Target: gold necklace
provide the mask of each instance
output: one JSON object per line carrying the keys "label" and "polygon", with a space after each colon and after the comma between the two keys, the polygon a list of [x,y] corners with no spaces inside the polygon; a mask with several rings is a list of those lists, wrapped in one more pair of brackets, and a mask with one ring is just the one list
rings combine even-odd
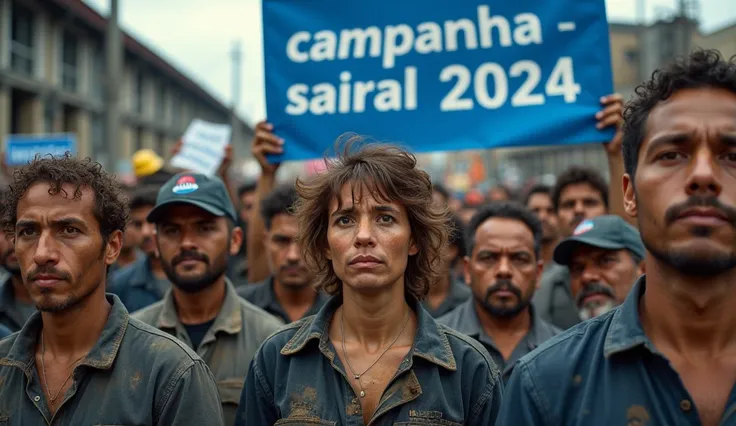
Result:
{"label": "gold necklace", "polygon": [[[41,332],[42,357],[41,361],[43,378],[46,391],[52,404],[57,400],[69,379],[73,376],[74,370],[69,374],[55,395],[56,396],[52,396],[48,383],[45,366],[45,342],[43,338],[43,332]],[[66,368],[72,367],[88,355],[85,354],[68,366]]]}
{"label": "gold necklace", "polygon": [[353,375],[354,379],[356,379],[361,389],[360,394],[361,398],[365,397],[366,393],[361,381],[360,378],[374,366],[387,352],[397,341],[402,334],[409,320],[410,316],[408,311],[404,323],[399,332],[390,344],[369,367],[365,369],[362,373],[356,374],[349,360],[345,347],[344,320],[343,311],[341,311],[341,337],[343,354],[347,365]]}

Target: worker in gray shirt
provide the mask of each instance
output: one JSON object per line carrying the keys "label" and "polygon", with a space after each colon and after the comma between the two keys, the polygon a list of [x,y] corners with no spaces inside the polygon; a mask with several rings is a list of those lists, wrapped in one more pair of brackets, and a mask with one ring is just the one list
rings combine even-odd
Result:
{"label": "worker in gray shirt", "polygon": [[542,231],[540,223],[533,213],[521,205],[513,202],[496,202],[480,209],[473,217],[468,225],[467,252],[465,263],[465,278],[472,290],[473,297],[452,312],[437,321],[477,340],[486,347],[501,371],[504,382],[509,379],[515,362],[561,331],[542,319],[531,305],[531,299],[535,291],[543,266],[540,256]]}
{"label": "worker in gray shirt", "polygon": [[36,159],[15,174],[15,181],[1,206],[2,227],[13,234],[16,254],[26,288],[40,312],[33,314],[20,331],[0,341],[0,423],[10,426],[33,425],[157,425],[164,426],[223,425],[222,411],[212,373],[199,356],[176,339],[130,317],[117,295],[105,294],[107,268],[116,261],[122,245],[122,236],[128,220],[128,210],[118,183],[96,163],[67,156]]}
{"label": "worker in gray shirt", "polygon": [[223,182],[218,178],[199,174],[183,173],[175,176],[160,189],[156,202],[147,219],[156,226],[157,246],[163,268],[172,286],[162,300],[135,313],[134,317],[176,337],[197,352],[206,362],[214,374],[227,425],[233,424],[249,363],[264,340],[283,325],[281,321],[238,296],[233,285],[226,276],[230,257],[238,253],[242,240],[242,229],[236,226],[236,213]]}
{"label": "worker in gray shirt", "polygon": [[[3,325],[13,332],[20,330],[30,316],[37,311],[35,306],[27,290],[24,285],[13,243],[6,236],[4,232],[0,232],[0,266],[2,266],[2,270],[0,274],[0,325]],[[0,195],[4,200],[5,193],[3,190]]]}

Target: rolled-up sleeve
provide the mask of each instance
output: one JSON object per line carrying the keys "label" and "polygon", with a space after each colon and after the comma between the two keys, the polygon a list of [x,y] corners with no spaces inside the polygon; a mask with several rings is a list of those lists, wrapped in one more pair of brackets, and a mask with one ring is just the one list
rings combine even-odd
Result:
{"label": "rolled-up sleeve", "polygon": [[542,426],[550,424],[541,411],[537,399],[536,391],[527,364],[519,363],[515,367],[504,391],[504,399],[496,422],[496,426]]}
{"label": "rolled-up sleeve", "polygon": [[256,354],[251,362],[247,376],[236,416],[235,426],[258,425],[273,425],[278,419],[279,414],[274,404],[274,397],[270,386],[269,381],[261,367],[264,363],[263,346]]}
{"label": "rolled-up sleeve", "polygon": [[222,408],[215,380],[210,370],[202,360],[195,360],[190,366],[181,369],[171,380],[170,384],[161,398],[157,408],[158,415],[156,424],[162,426],[182,426],[201,425],[224,426],[224,420]]}

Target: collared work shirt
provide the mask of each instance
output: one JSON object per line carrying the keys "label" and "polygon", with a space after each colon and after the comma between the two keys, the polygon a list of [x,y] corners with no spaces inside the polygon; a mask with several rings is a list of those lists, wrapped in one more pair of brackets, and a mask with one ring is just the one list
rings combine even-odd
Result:
{"label": "collared work shirt", "polygon": [[170,283],[159,279],[154,276],[148,257],[144,256],[133,263],[117,271],[109,276],[109,284],[108,291],[118,296],[128,311],[132,313],[144,308],[161,300],[169,287],[170,289]]}
{"label": "collared work shirt", "polygon": [[54,416],[50,414],[35,362],[36,347],[42,326],[41,313],[34,314],[20,332],[0,341],[0,424],[9,426],[64,425],[159,425],[164,426],[223,425],[222,412],[214,379],[208,367],[196,354],[176,339],[132,318],[116,296],[108,294],[107,299],[113,306],[98,342],[74,370],[71,388],[59,398],[63,401]]}
{"label": "collared work shirt", "polygon": [[[692,397],[686,390],[680,377],[662,353],[658,352],[643,330],[639,315],[640,298],[645,292],[646,283],[644,275],[637,282],[622,305],[598,317],[588,320],[557,336],[539,347],[534,353],[522,358],[514,371],[506,389],[507,396],[497,425],[532,426],[644,425],[649,426],[701,425]],[[720,426],[736,426],[736,388],[730,394]]]}
{"label": "collared work shirt", "polygon": [[[263,341],[283,325],[281,321],[244,300],[238,296],[232,285],[228,280],[224,302],[212,326],[207,332],[198,348],[194,348],[199,356],[206,362],[214,375],[225,415],[225,421],[228,426],[232,425],[250,362]],[[173,293],[169,289],[163,300],[135,313],[133,317],[176,337],[191,348],[192,342],[177,314]]]}
{"label": "collared work shirt", "polygon": [[9,276],[4,283],[0,287],[0,324],[4,325],[13,332],[19,331],[28,319],[35,311],[31,306],[25,308],[19,304],[15,297],[13,284]]}
{"label": "collared work shirt", "polygon": [[[246,285],[237,289],[239,295],[258,307],[288,323],[292,322],[288,315],[278,300],[275,294],[273,276],[259,283]],[[312,305],[304,315],[306,317],[316,314],[330,297],[321,292],[317,292],[316,296]]]}
{"label": "collared work shirt", "polygon": [[563,331],[546,322],[536,314],[535,310],[530,305],[531,315],[531,328],[513,350],[508,360],[504,360],[504,358],[492,337],[487,335],[481,324],[475,305],[475,301],[472,297],[452,312],[438,320],[438,322],[477,340],[488,350],[496,364],[500,368],[504,382],[508,380],[515,364],[521,357],[531,352],[545,341],[562,332]]}
{"label": "collared work shirt", "polygon": [[[343,303],[340,295],[332,297],[316,316],[308,317],[288,325],[267,340],[259,350],[251,364],[235,426],[285,424],[344,425],[363,425],[363,414],[359,399],[348,381],[344,366],[328,336],[329,325],[335,311]],[[472,339],[437,323],[415,299],[409,302],[417,317],[417,328],[413,347],[401,363],[394,377],[388,384],[368,425],[490,425],[494,423],[502,396],[502,387],[498,370],[486,350]]]}
{"label": "collared work shirt", "polygon": [[432,317],[439,318],[452,311],[462,304],[471,297],[472,293],[471,289],[465,282],[451,278],[449,291],[446,297],[438,307],[434,309],[430,306],[427,300],[422,301],[422,305]]}
{"label": "collared work shirt", "polygon": [[571,294],[569,269],[565,266],[552,262],[545,265],[539,289],[535,293],[532,302],[540,316],[546,321],[563,330],[565,330],[577,324],[581,321],[579,316],[578,309]]}

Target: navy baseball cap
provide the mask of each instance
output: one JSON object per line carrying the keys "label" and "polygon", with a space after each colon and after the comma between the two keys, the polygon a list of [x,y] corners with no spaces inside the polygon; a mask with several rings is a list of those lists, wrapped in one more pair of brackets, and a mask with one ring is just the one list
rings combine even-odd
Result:
{"label": "navy baseball cap", "polygon": [[159,222],[167,207],[177,204],[187,204],[196,206],[218,217],[227,217],[236,222],[238,217],[225,185],[222,180],[217,177],[212,177],[201,174],[184,172],[176,175],[165,183],[159,191],[155,206],[147,217],[147,221],[153,223]]}
{"label": "navy baseball cap", "polygon": [[559,243],[554,251],[553,258],[556,263],[568,266],[572,259],[572,254],[580,244],[608,250],[617,250],[626,249],[642,260],[645,255],[645,249],[638,230],[616,215],[604,215],[581,222],[575,229],[572,236]]}

